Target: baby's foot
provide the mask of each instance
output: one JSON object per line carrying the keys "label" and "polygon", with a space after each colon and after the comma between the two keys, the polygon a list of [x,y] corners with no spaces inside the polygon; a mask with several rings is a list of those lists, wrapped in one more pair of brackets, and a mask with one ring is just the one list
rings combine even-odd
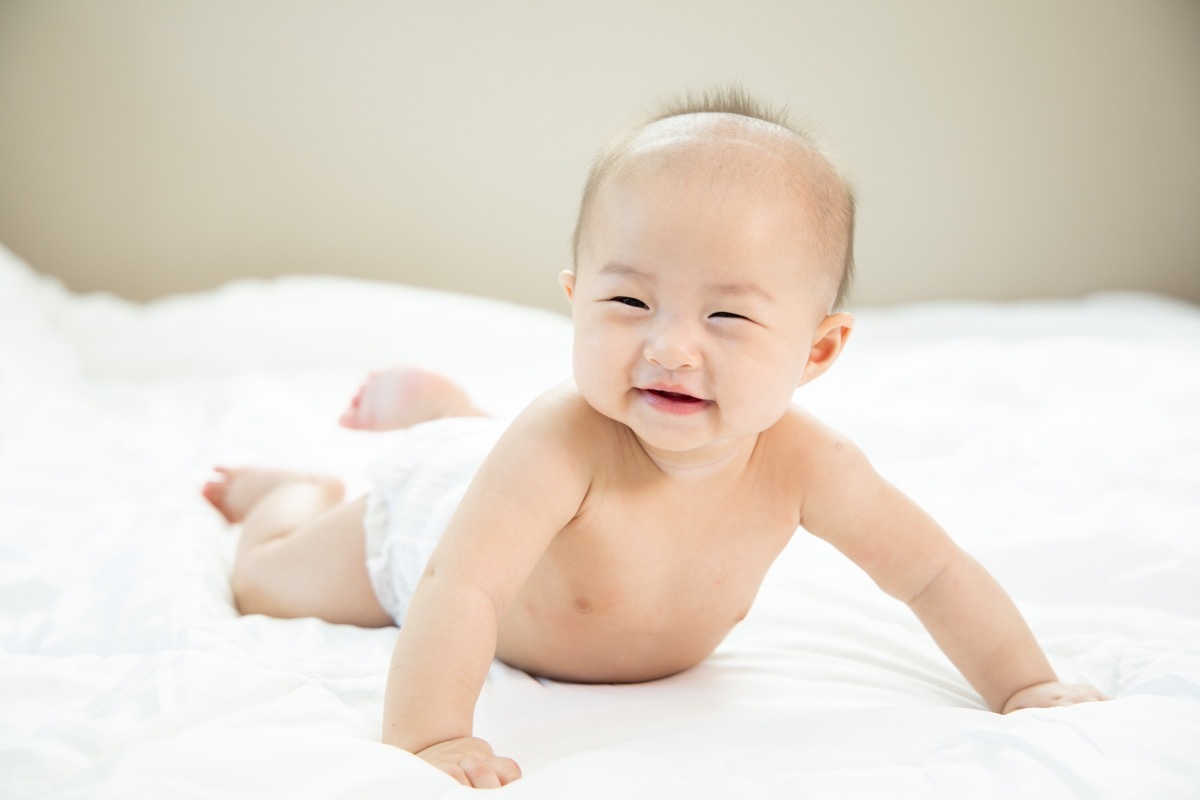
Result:
{"label": "baby's foot", "polygon": [[337,495],[339,499],[344,492],[341,482],[332,477],[253,467],[229,468],[217,466],[214,471],[220,476],[205,483],[201,494],[231,523],[241,522],[252,508],[266,495],[278,486],[290,483],[308,483],[320,486]]}
{"label": "baby's foot", "polygon": [[414,368],[400,368],[370,374],[338,421],[344,427],[362,430],[393,430],[408,427],[428,420],[459,416],[487,416],[484,412],[473,405],[464,390],[444,376]]}

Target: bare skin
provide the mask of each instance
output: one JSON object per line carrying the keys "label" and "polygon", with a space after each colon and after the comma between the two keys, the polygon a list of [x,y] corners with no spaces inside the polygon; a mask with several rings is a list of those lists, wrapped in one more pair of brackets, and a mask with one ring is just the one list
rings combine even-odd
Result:
{"label": "bare skin", "polygon": [[[242,526],[232,579],[235,601],[241,613],[260,613],[282,617],[318,616],[332,621],[381,628],[393,622],[378,603],[366,572],[362,525],[365,503],[363,499],[344,504],[344,487],[335,477],[259,467],[216,467],[216,477],[205,484],[201,493],[228,522]],[[370,374],[352,398],[338,422],[345,427],[369,431],[395,430],[446,416],[483,416],[462,388],[442,375],[415,368],[400,368]]]}
{"label": "bare skin", "polygon": [[236,607],[244,614],[259,613],[279,617],[317,616],[332,622],[379,628],[391,624],[391,619],[379,605],[367,577],[361,521],[365,508],[363,502],[343,503],[343,486],[335,478],[262,468],[217,468],[218,477],[205,485],[201,493],[230,523],[240,523],[241,529],[231,581]]}
{"label": "bare skin", "polygon": [[326,499],[316,501],[319,505],[330,506],[340,501],[344,495],[344,490],[340,482],[330,476],[314,475],[287,470],[247,467],[234,468],[218,467],[213,470],[218,474],[217,478],[206,483],[201,493],[222,515],[231,524],[241,523],[251,510],[278,487],[291,484],[301,484],[312,487],[316,493]]}
{"label": "bare skin", "polygon": [[416,368],[403,368],[371,373],[356,393],[339,419],[339,424],[347,428],[371,431],[398,430],[425,421],[447,417],[466,416],[487,416],[485,412],[479,409],[461,387],[439,374]]}
{"label": "bare skin", "polygon": [[[792,404],[794,390],[820,376],[837,360],[854,322],[848,314],[833,312],[825,218],[842,193],[829,166],[780,131],[703,113],[665,122],[630,142],[626,166],[597,190],[576,267],[559,278],[574,310],[574,378],[540,397],[513,421],[480,468],[424,570],[398,635],[385,696],[383,738],[475,787],[500,786],[519,777],[519,767],[473,734],[474,707],[494,656],[537,675],[580,682],[646,681],[679,672],[703,660],[746,614],[771,563],[800,526],[836,547],[893,597],[907,603],[951,661],[995,711],[1104,698],[1091,687],[1063,687],[1009,596],[925,512],[881,477],[853,444]],[[364,569],[363,502],[336,504],[340,493],[321,479],[232,471],[204,494],[230,519],[241,516],[245,533],[232,581],[239,609],[283,616],[310,615],[357,624],[387,624]],[[413,374],[371,378],[342,420],[350,427],[398,427],[450,414],[479,413],[461,391],[445,380]]]}
{"label": "bare skin", "polygon": [[[541,675],[577,681],[631,682],[654,679],[686,669],[703,659],[746,614],[762,576],[798,524],[794,514],[761,511],[772,505],[759,497],[773,489],[757,473],[774,471],[769,448],[685,470],[675,498],[639,499],[639,487],[664,480],[661,468],[634,445],[632,459],[602,478],[608,499],[628,497],[628,501],[583,508],[547,553],[540,570],[531,575],[514,608],[502,617],[497,653],[505,661]],[[243,564],[265,550],[282,559],[282,541],[290,536],[309,537],[324,527],[321,520],[342,501],[343,487],[332,477],[256,467],[217,468],[218,477],[204,486],[203,495],[229,522],[244,524],[238,559]],[[445,416],[441,409],[478,411],[460,387],[439,376],[401,368],[371,374],[357,392],[340,420],[357,429],[392,430]],[[655,531],[671,528],[690,532],[687,542],[671,542],[670,552],[654,554],[641,547],[595,546],[617,519],[640,520],[627,534],[629,541],[655,542]],[[572,399],[573,411],[587,429],[581,438],[601,441],[603,450],[619,445],[612,439],[630,439],[628,431]],[[729,493],[746,495],[747,502],[733,511],[746,529],[774,532],[748,540],[728,538],[729,518],[716,513]],[[673,553],[681,546],[707,553],[705,573],[697,576],[695,559],[678,559]],[[411,395],[418,385],[421,393],[411,410],[387,406],[387,399]],[[592,563],[593,569],[564,586],[565,565]],[[239,608],[254,614],[253,601],[239,597]],[[379,409],[368,417],[354,417],[365,405]],[[298,616],[294,609],[276,609],[276,616]],[[649,607],[665,609],[653,616],[643,613]],[[606,578],[613,575],[625,576],[618,584]]]}
{"label": "bare skin", "polygon": [[[565,415],[573,443],[590,442],[584,460],[623,450],[630,460],[611,464],[597,476],[607,503],[581,503],[578,513],[551,542],[496,623],[494,653],[504,661],[535,674],[583,682],[651,681],[701,662],[747,612],[765,572],[796,528],[802,498],[794,495],[790,503],[767,502],[780,487],[769,477],[813,466],[786,460],[791,449],[773,444],[806,437],[814,451],[842,452],[842,440],[806,414],[793,409],[748,452],[736,449],[712,463],[679,467],[658,463],[631,440],[629,430],[594,412],[567,384],[539,401],[539,413]],[[258,468],[221,468],[202,493],[228,521],[244,525],[232,584],[240,611],[287,617],[313,615],[373,628],[391,623],[373,595],[363,564],[362,540],[362,503],[341,504],[342,484],[326,476]],[[504,785],[521,775],[515,761],[495,755],[484,740],[468,735],[420,745],[395,740],[464,783],[480,787]],[[1093,689],[1040,681],[1013,695],[1004,710],[1096,699]],[[355,398],[406,383],[406,369],[370,376]],[[391,430],[400,419],[415,424],[410,414],[374,418],[376,430]],[[666,495],[646,494],[645,486],[662,484]],[[437,581],[426,581],[421,591],[434,595]],[[684,538],[660,536],[663,530],[688,533]],[[448,407],[425,397],[422,408]],[[756,531],[754,536],[730,536],[733,530]],[[423,387],[448,385],[418,378]],[[456,386],[443,400],[461,396]],[[729,506],[731,495],[746,500]]]}

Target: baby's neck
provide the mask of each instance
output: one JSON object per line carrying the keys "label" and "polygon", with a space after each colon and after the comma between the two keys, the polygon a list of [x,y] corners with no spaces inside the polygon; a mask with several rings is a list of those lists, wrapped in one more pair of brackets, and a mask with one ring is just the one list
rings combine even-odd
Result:
{"label": "baby's neck", "polygon": [[635,436],[642,450],[655,466],[666,475],[679,480],[702,480],[724,476],[744,470],[757,446],[759,436],[752,436],[745,439],[714,443],[701,449],[683,452],[659,450],[650,446]]}

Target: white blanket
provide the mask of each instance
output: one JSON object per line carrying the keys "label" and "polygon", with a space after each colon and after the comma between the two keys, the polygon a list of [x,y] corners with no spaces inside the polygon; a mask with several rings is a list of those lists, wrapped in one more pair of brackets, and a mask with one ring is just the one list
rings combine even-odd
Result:
{"label": "white blanket", "polygon": [[[1015,596],[1063,680],[1091,682],[1116,701],[998,716],[986,709],[910,614],[822,542],[800,532],[769,575],[751,614],[704,664],[676,677],[644,685],[584,686],[537,680],[497,663],[477,707],[476,731],[522,764],[526,776],[497,795],[528,798],[797,797],[1015,797],[1182,798],[1200,795],[1200,309],[1163,298],[1109,293],[1068,302],[944,303],[863,310],[843,360],[796,399],[862,445],[880,470],[936,516]],[[361,491],[365,464],[388,446],[389,435],[344,431],[334,421],[367,369],[417,363],[448,372],[497,415],[508,416],[569,372],[569,321],[549,312],[432,291],[333,278],[250,281],[143,305],[71,293],[0,252],[0,798],[436,798],[470,793],[422,761],[378,742],[385,673],[396,630],[363,630],[316,621],[239,617],[231,607],[228,574],[235,535],[197,493],[212,464],[258,463],[331,471]]]}

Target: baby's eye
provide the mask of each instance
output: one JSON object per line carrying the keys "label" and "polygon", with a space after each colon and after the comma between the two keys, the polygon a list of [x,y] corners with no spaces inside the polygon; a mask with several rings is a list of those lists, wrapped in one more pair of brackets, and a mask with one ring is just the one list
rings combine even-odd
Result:
{"label": "baby's eye", "polygon": [[722,311],[720,312],[716,312],[710,315],[710,318],[716,318],[737,319],[748,320],[748,318],[742,315],[731,312],[726,312]]}
{"label": "baby's eye", "polygon": [[648,309],[648,305],[642,301],[632,297],[624,296],[618,296],[611,298],[611,301],[616,302],[640,309]]}

